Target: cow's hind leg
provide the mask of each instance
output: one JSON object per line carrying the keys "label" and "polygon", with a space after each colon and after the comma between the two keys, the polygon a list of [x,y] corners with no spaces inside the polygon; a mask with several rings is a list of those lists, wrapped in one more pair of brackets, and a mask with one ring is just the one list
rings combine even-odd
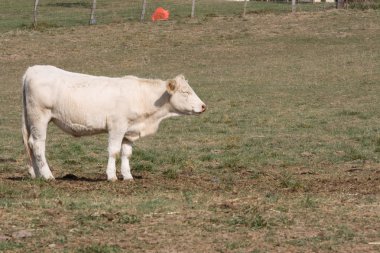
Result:
{"label": "cow's hind leg", "polygon": [[121,155],[121,173],[122,175],[124,180],[133,180],[129,163],[129,159],[132,154],[132,143],[125,138],[124,138],[122,142]]}
{"label": "cow's hind leg", "polygon": [[124,132],[118,131],[113,131],[109,132],[109,138],[108,149],[109,155],[107,169],[106,174],[107,172],[107,180],[110,181],[115,181],[117,180],[116,171],[116,159],[120,152],[121,148],[122,141],[124,134]]}
{"label": "cow's hind leg", "polygon": [[34,171],[34,176],[41,177],[45,179],[54,179],[50,169],[47,163],[45,155],[45,149],[46,135],[48,124],[50,120],[50,115],[45,115],[41,113],[35,119],[31,119],[30,130],[30,134],[28,142],[29,146],[32,151],[32,164]]}

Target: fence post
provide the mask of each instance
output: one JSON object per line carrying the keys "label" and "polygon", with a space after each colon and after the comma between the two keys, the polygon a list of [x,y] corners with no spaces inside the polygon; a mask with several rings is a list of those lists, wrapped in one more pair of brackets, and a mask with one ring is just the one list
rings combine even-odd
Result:
{"label": "fence post", "polygon": [[195,10],[195,0],[192,0],[192,7],[191,14],[191,18],[194,18]]}
{"label": "fence post", "polygon": [[146,6],[146,0],[143,0],[142,9],[141,18],[140,16],[140,21],[143,21],[145,16]]}
{"label": "fence post", "polygon": [[336,6],[337,10],[339,8],[344,8],[344,0],[335,0],[336,2]]}
{"label": "fence post", "polygon": [[296,10],[296,0],[292,0],[292,12],[293,14]]}
{"label": "fence post", "polygon": [[96,24],[95,12],[96,8],[96,0],[93,0],[92,8],[91,10],[91,14],[89,22],[90,25],[92,25]]}
{"label": "fence post", "polygon": [[245,17],[246,13],[246,9],[248,1],[246,0],[244,2],[243,16],[243,19]]}
{"label": "fence post", "polygon": [[34,8],[33,17],[33,27],[36,28],[37,26],[37,13],[38,15],[37,9],[39,1],[40,0],[35,0]]}

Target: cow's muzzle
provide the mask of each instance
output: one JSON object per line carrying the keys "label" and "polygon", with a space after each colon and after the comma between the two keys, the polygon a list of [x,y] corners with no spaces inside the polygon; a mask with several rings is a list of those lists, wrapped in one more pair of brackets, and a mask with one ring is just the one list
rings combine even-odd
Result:
{"label": "cow's muzzle", "polygon": [[205,104],[202,104],[201,109],[201,113],[205,112],[207,107],[206,106]]}

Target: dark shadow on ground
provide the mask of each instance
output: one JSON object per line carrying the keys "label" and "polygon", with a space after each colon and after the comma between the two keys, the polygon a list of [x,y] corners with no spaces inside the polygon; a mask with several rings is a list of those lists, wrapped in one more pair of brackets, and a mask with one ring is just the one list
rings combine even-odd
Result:
{"label": "dark shadow on ground", "polygon": [[14,177],[7,177],[6,179],[14,181],[21,181],[28,180],[31,178],[29,177],[24,177],[16,176]]}
{"label": "dark shadow on ground", "polygon": [[[58,176],[56,179],[58,181],[70,181],[89,182],[102,182],[107,181],[105,177],[99,178],[93,178],[83,177],[79,177],[73,174],[67,174],[59,178]],[[14,181],[21,181],[28,180],[32,180],[30,177],[26,176],[16,176],[14,177],[10,177],[6,178],[6,179]],[[134,179],[142,179],[144,178],[140,175],[136,175],[135,177],[134,175]],[[119,178],[119,181],[123,180]]]}
{"label": "dark shadow on ground", "polygon": [[57,179],[55,180],[64,181],[75,181],[92,182],[97,182],[106,181],[106,179],[104,178],[93,178],[83,177],[79,177],[73,174],[67,174],[62,177],[55,178]]}

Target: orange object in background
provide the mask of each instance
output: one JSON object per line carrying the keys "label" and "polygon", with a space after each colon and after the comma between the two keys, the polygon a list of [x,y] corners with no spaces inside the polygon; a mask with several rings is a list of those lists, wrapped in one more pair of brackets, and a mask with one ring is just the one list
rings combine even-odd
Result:
{"label": "orange object in background", "polygon": [[158,7],[154,12],[152,15],[152,21],[167,20],[169,19],[169,11],[162,8],[163,7]]}

